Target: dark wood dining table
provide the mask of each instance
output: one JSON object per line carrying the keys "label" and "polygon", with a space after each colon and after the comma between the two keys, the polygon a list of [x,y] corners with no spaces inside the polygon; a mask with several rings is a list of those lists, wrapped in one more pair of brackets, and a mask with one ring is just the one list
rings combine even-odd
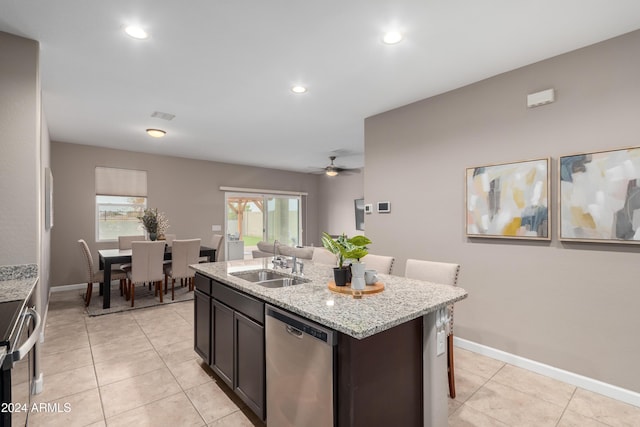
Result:
{"label": "dark wood dining table", "polygon": [[[99,257],[99,263],[100,269],[104,271],[104,282],[100,284],[100,293],[103,297],[103,309],[110,308],[110,295],[111,273],[112,265],[117,264],[132,263],[132,249],[127,249],[123,250],[119,249],[104,249],[98,251]],[[208,256],[210,260],[215,260],[215,255],[216,249],[204,246],[200,246],[200,257]],[[171,260],[172,256],[171,247],[166,247],[164,255],[164,260]]]}

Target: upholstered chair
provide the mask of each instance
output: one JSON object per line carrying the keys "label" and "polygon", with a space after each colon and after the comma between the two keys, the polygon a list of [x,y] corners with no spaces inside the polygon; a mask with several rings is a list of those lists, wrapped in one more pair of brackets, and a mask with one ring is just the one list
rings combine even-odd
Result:
{"label": "upholstered chair", "polygon": [[132,249],[132,242],[137,241],[145,241],[146,239],[144,235],[138,235],[134,236],[118,236],[119,249],[122,250]]}
{"label": "upholstered chair", "polygon": [[359,261],[366,264],[366,269],[376,270],[377,273],[384,274],[391,274],[395,258],[390,256],[384,256],[378,255],[368,254]]}
{"label": "upholstered chair", "polygon": [[173,242],[176,238],[176,234],[166,234],[164,235],[165,239],[165,242],[168,247],[172,247]]}
{"label": "upholstered chair", "polygon": [[335,267],[337,266],[337,256],[329,251],[323,247],[315,247],[313,250],[313,254],[311,259],[313,263],[319,264],[328,265]]}
{"label": "upholstered chair", "polygon": [[[427,281],[447,285],[456,286],[460,269],[460,265],[458,264],[408,259],[406,263],[405,276],[409,278]],[[447,358],[448,372],[449,392],[451,399],[456,397],[455,389],[453,345],[453,321],[454,307],[451,303],[448,307],[450,319],[450,323],[447,340],[447,346],[448,360]]]}
{"label": "upholstered chair", "polygon": [[163,266],[165,243],[164,241],[134,241],[132,244],[132,259],[131,268],[127,273],[128,282],[126,292],[127,299],[131,299],[131,306],[134,307],[135,295],[135,284],[153,283],[155,287],[155,294],[159,294],[160,302],[163,302],[162,281],[164,277]]}
{"label": "upholstered chair", "polygon": [[[78,242],[85,259],[85,264],[87,275],[87,288],[85,298],[85,307],[90,304],[93,288],[93,283],[99,283],[104,282],[104,270],[96,270],[91,253],[87,244],[82,238]],[[126,278],[126,274],[122,271],[118,269],[113,269],[111,272],[111,280],[120,280],[120,285],[121,293],[124,286],[124,282]],[[105,287],[104,292],[110,292],[110,283],[104,285]]]}
{"label": "upholstered chair", "polygon": [[221,253],[224,242],[224,236],[219,234],[214,234],[212,240],[212,246],[215,250],[215,259],[211,259],[207,256],[199,257],[198,262],[202,263],[211,262],[216,262],[220,260]]}
{"label": "upholstered chair", "polygon": [[193,283],[195,271],[188,267],[189,265],[198,263],[200,249],[201,239],[189,239],[185,240],[174,240],[172,248],[172,259],[170,264],[165,264],[164,269],[165,292],[167,292],[168,277],[171,277],[171,299],[174,300],[175,292],[174,288],[176,279],[186,279],[189,285],[189,291],[192,291],[194,287]]}

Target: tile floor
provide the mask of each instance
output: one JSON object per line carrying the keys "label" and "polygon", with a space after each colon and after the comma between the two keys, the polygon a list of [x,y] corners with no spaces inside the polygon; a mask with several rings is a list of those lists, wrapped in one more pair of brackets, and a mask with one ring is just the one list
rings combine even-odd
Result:
{"label": "tile floor", "polygon": [[[86,316],[78,290],[52,293],[46,327],[46,339],[43,345],[42,365],[44,374],[44,391],[35,398],[36,402],[70,404],[71,411],[52,413],[43,412],[30,414],[30,426],[217,426],[264,426],[200,360],[193,350],[193,303],[186,302],[97,317]],[[640,426],[640,408],[629,405],[462,349],[455,349],[457,398],[449,401],[449,426],[556,426],[560,427],[619,426]]]}

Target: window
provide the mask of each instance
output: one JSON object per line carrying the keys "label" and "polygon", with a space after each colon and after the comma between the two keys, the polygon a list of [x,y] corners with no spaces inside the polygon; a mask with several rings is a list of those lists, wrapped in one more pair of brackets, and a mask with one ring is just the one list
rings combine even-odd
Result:
{"label": "window", "polygon": [[114,168],[96,167],[95,174],[96,198],[96,241],[100,242],[111,241],[117,241],[119,235],[138,235],[145,234],[138,217],[142,216],[147,204],[147,180],[146,171],[131,170]]}
{"label": "window", "polygon": [[143,235],[144,231],[138,217],[142,216],[147,204],[146,197],[99,196],[96,196],[97,228],[97,241],[116,241],[120,235]]}

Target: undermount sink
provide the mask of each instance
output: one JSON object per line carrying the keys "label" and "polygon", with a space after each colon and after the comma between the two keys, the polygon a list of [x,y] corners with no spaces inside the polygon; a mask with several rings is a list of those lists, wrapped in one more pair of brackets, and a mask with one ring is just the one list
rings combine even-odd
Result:
{"label": "undermount sink", "polygon": [[309,280],[299,277],[294,277],[271,270],[262,269],[264,270],[254,270],[231,273],[230,274],[241,279],[269,288],[276,288],[296,285],[309,282]]}

